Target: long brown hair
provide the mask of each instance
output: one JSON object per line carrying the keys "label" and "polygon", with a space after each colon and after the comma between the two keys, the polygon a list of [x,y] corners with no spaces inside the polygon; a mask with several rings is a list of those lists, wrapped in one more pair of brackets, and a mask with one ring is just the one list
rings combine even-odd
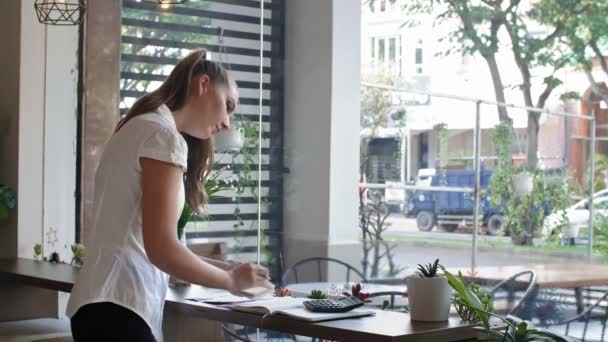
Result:
{"label": "long brown hair", "polygon": [[[185,104],[190,94],[190,85],[193,78],[202,75],[207,75],[213,84],[229,89],[227,101],[228,112],[232,112],[238,100],[238,93],[236,83],[227,71],[219,64],[207,59],[207,50],[199,49],[190,53],[177,64],[168,77],[159,88],[139,98],[119,122],[115,130],[115,133],[134,117],[156,111],[158,107],[164,104],[172,111],[181,109]],[[198,139],[182,132],[188,147],[188,165],[185,177],[186,200],[191,209],[199,215],[203,215],[203,210],[207,204],[207,196],[204,189],[204,185],[212,168],[214,151],[212,138],[206,139]]]}

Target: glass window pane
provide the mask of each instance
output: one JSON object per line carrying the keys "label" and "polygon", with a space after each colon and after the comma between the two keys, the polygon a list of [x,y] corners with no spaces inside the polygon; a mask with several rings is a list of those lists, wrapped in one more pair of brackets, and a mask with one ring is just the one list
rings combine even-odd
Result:
{"label": "glass window pane", "polygon": [[375,38],[371,38],[370,43],[371,51],[371,55],[372,59],[375,58],[375,52],[376,48],[375,44],[376,42]]}
{"label": "glass window pane", "polygon": [[[188,244],[224,244],[221,257],[233,260],[256,262],[259,248],[262,263],[270,268],[272,279],[278,279],[281,273],[279,259],[280,241],[268,235],[271,228],[276,230],[282,214],[275,209],[277,201],[282,201],[279,185],[282,174],[282,154],[271,154],[270,145],[281,151],[280,130],[283,114],[279,104],[269,99],[282,97],[283,85],[278,74],[283,70],[274,66],[283,64],[280,54],[272,53],[273,49],[282,50],[281,29],[285,18],[275,13],[284,13],[283,1],[277,1],[265,8],[265,55],[260,61],[259,26],[249,19],[260,16],[260,9],[240,2],[223,3],[203,1],[188,1],[184,4],[169,6],[169,11],[161,6],[142,6],[139,0],[123,0],[123,10],[121,76],[121,114],[125,113],[137,98],[157,88],[171,71],[174,65],[194,48],[209,47],[208,58],[221,64],[229,70],[239,85],[240,100],[230,124],[240,128],[243,134],[243,148],[222,149],[221,144],[215,145],[214,167],[205,185],[210,198],[206,217],[191,217],[186,221],[184,238]],[[219,36],[219,27],[229,30],[240,38]],[[260,63],[264,68],[260,76]],[[264,89],[260,91],[260,80]],[[263,138],[259,139],[260,130]]]}
{"label": "glass window pane", "polygon": [[396,39],[394,38],[390,38],[389,41],[389,61],[391,62],[395,62],[396,54]]}
{"label": "glass window pane", "polygon": [[378,59],[380,62],[384,62],[385,60],[385,39],[381,38],[383,39],[379,39],[378,44]]}
{"label": "glass window pane", "polygon": [[415,64],[422,64],[423,62],[423,52],[422,48],[418,47],[415,50]]}

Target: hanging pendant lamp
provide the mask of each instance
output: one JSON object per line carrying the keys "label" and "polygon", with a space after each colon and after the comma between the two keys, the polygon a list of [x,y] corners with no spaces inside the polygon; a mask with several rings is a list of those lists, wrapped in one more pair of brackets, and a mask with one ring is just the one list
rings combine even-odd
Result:
{"label": "hanging pendant lamp", "polygon": [[35,0],[34,5],[39,22],[48,25],[77,25],[82,22],[86,8],[83,0]]}

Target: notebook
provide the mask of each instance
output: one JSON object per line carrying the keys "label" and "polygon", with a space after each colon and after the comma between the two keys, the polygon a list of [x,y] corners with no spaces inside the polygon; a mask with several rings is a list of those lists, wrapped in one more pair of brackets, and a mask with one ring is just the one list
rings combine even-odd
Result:
{"label": "notebook", "polygon": [[235,290],[231,291],[234,295],[241,296],[253,299],[260,299],[264,298],[269,297],[273,294],[274,294],[274,288],[270,287],[254,287],[249,289],[241,290]]}
{"label": "notebook", "polygon": [[309,322],[316,322],[348,318],[360,317],[374,315],[375,311],[361,308],[342,313],[323,313],[311,312],[304,307],[303,302],[308,299],[304,298],[282,297],[275,297],[265,299],[235,304],[231,308],[236,311],[240,311],[268,315],[274,315],[283,316],[294,319]]}

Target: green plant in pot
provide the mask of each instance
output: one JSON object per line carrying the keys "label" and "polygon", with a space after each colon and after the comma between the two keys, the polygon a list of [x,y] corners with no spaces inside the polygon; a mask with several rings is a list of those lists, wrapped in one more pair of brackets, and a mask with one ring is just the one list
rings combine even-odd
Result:
{"label": "green plant in pot", "polygon": [[[463,321],[470,323],[478,323],[481,321],[475,312],[470,307],[466,305],[466,301],[463,295],[459,292],[455,292],[453,298],[454,306],[458,314]],[[481,303],[484,310],[489,312],[493,312],[493,295],[482,290],[480,286],[474,283],[468,283],[467,285],[470,291],[478,297]]]}
{"label": "green plant in pot", "polygon": [[446,277],[439,272],[439,258],[434,261],[436,262],[425,265],[419,265],[417,272],[406,277],[410,314],[412,320],[419,321],[436,322],[448,320],[451,301],[452,288],[450,286]]}
{"label": "green plant in pot", "polygon": [[[213,197],[221,191],[229,189],[230,187],[227,181],[219,178],[221,170],[217,170],[209,176],[204,185],[205,191],[207,198]],[[177,227],[177,233],[178,239],[182,240],[185,228],[187,224],[191,219],[193,215],[193,211],[186,202],[178,220]]]}
{"label": "green plant in pot", "polygon": [[16,200],[13,192],[8,186],[4,184],[0,184],[0,220],[4,220],[8,218],[9,214],[9,210],[14,209],[16,202]]}
{"label": "green plant in pot", "polygon": [[501,226],[503,233],[509,233],[514,243],[520,245],[532,245],[535,237],[539,237],[541,232],[544,219],[550,209],[555,211],[564,210],[568,203],[567,177],[563,175],[547,177],[543,171],[531,170],[514,167],[512,160],[512,127],[503,123],[496,126],[492,133],[492,141],[497,151],[497,165],[492,175],[488,189],[488,193],[491,199],[492,205],[502,207],[503,220]]}

